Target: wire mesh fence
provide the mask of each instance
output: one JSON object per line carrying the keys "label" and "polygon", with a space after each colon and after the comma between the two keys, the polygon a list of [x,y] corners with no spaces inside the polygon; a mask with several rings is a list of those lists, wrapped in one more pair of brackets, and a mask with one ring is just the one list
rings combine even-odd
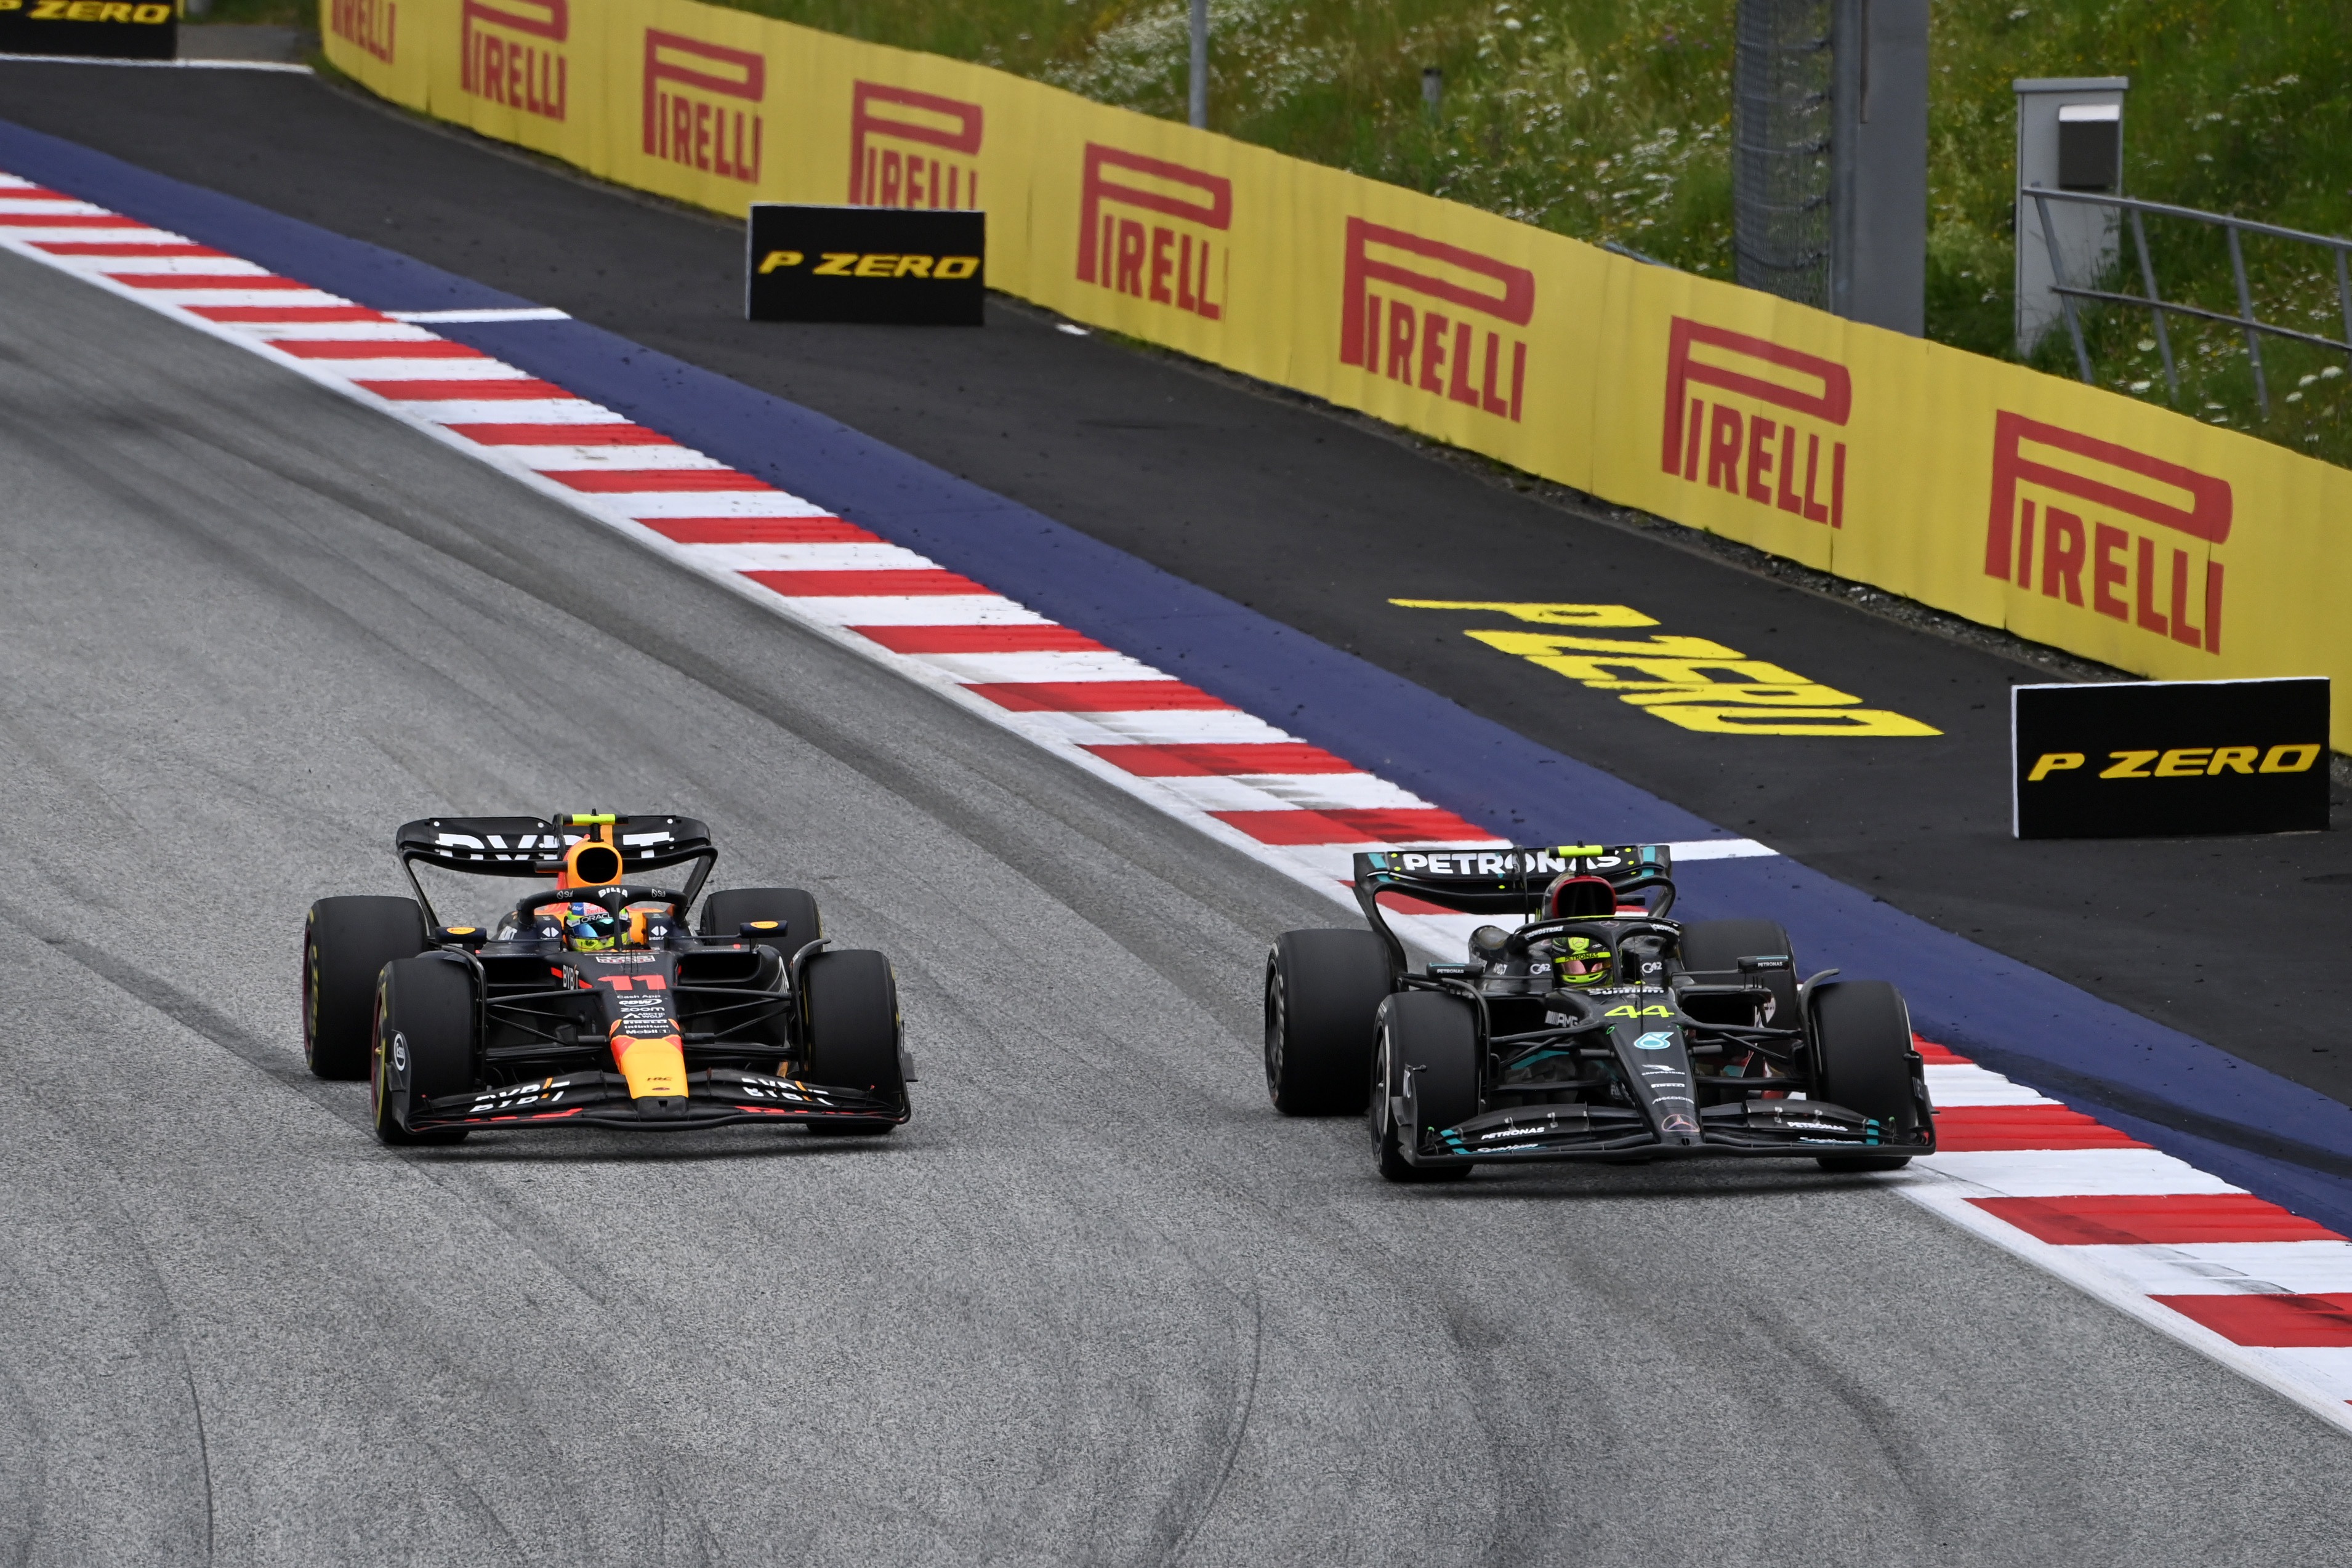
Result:
{"label": "wire mesh fence", "polygon": [[1829,307],[1831,258],[1832,19],[1830,0],[1738,0],[1733,79],[1733,191],[1736,274],[1738,283],[1822,308]]}

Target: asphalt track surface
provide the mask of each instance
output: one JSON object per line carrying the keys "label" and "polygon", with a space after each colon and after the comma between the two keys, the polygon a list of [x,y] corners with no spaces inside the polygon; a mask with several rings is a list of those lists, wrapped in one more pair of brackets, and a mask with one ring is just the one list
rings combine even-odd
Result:
{"label": "asphalt track surface", "polygon": [[[1425,686],[1952,931],[2349,1103],[2352,1058],[2337,1021],[2352,1010],[2352,841],[2339,834],[2160,842],[2021,844],[2008,837],[2006,689],[2046,672],[1888,622],[1598,519],[1608,508],[1547,506],[1372,430],[1152,355],[1057,332],[1040,313],[996,304],[982,333],[754,325],[740,320],[740,240],[735,229],[588,183],[299,77],[0,65],[0,115],[547,303],[682,359],[811,407]],[[1480,617],[1391,608],[1397,598],[1628,601],[1659,619],[1665,632],[1707,636],[1935,724],[1941,739],[1843,741],[1696,736],[1462,636]],[[2256,984],[2234,941],[2216,938],[2212,920],[2223,909],[2255,912],[2295,955],[2291,984]]]}
{"label": "asphalt track surface", "polygon": [[[1310,895],[980,721],[333,393],[72,280],[0,256],[0,653],[12,1023],[0,1043],[0,1558],[14,1562],[455,1563],[2211,1563],[2324,1560],[2343,1542],[2335,1435],[2226,1371],[1863,1181],[1748,1166],[1533,1171],[1435,1191],[1382,1184],[1353,1124],[1284,1123],[1266,1108],[1256,1061],[1256,972],[1268,930],[1326,917]],[[301,1068],[294,994],[300,909],[321,893],[396,891],[389,825],[457,801],[487,811],[690,805],[719,830],[725,883],[815,888],[835,938],[895,958],[921,1074],[915,1123],[885,1143],[828,1145],[761,1128],[650,1140],[583,1129],[395,1153],[364,1131],[362,1087],[313,1082]]]}

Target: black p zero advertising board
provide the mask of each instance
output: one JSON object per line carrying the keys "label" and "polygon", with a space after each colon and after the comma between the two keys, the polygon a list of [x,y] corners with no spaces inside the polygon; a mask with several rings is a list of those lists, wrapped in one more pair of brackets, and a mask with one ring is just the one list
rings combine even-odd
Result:
{"label": "black p zero advertising board", "polygon": [[2318,678],[2028,685],[2012,688],[2013,831],[2020,839],[2178,836],[2322,831],[2328,826],[2329,681]]}
{"label": "black p zero advertising board", "polygon": [[163,0],[0,0],[0,53],[169,59],[175,57],[179,4]]}
{"label": "black p zero advertising board", "polygon": [[983,321],[985,214],[979,212],[754,203],[748,222],[746,313],[752,320],[980,326]]}

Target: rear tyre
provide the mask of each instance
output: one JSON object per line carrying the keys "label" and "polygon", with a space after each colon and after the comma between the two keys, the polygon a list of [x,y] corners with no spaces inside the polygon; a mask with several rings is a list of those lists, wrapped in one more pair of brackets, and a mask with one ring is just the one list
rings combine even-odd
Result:
{"label": "rear tyre", "polygon": [[475,994],[471,968],[452,958],[430,955],[397,960],[384,967],[378,987],[371,1068],[373,1122],[379,1140],[389,1145],[451,1144],[462,1141],[468,1130],[463,1127],[410,1131],[411,1115],[425,1100],[467,1094],[478,1086],[474,1064]]}
{"label": "rear tyre", "polygon": [[386,963],[424,953],[428,944],[423,912],[413,898],[384,896],[343,896],[320,899],[310,907],[305,926],[302,982],[302,1036],[307,1064],[317,1078],[353,1081],[369,1076],[373,1044],[372,1027],[379,974]]}
{"label": "rear tyre", "polygon": [[[1684,968],[1710,984],[1734,985],[1760,982],[1772,992],[1773,1007],[1769,1021],[1780,1028],[1798,1027],[1798,976],[1792,945],[1785,929],[1776,922],[1754,919],[1732,919],[1695,923],[1685,926],[1677,947]],[[1744,976],[1738,969],[1739,958],[1782,955],[1789,958],[1788,969]],[[1743,1019],[1706,1017],[1705,1010],[1692,1015],[1718,1022],[1747,1021]],[[1695,998],[1703,1010],[1710,998]]]}
{"label": "rear tyre", "polygon": [[[1916,1136],[1917,1114],[1908,1059],[1912,1047],[1912,1032],[1905,1002],[1894,985],[1880,980],[1824,984],[1811,995],[1815,1066],[1813,1097],[1876,1119],[1896,1137],[1906,1140]],[[1822,1169],[1843,1172],[1897,1170],[1909,1163],[1909,1155],[1838,1155],[1816,1156]]]}
{"label": "rear tyre", "polygon": [[764,936],[760,939],[774,946],[784,958],[824,934],[817,903],[809,892],[793,888],[729,889],[712,894],[704,901],[696,930],[701,936],[735,936],[746,922],[780,921],[783,928],[772,937]]}
{"label": "rear tyre", "polygon": [[[1409,1164],[1402,1151],[1408,1142],[1417,1146],[1426,1134],[1453,1126],[1476,1113],[1479,1090],[1475,1018],[1468,1003],[1458,998],[1432,992],[1407,992],[1389,997],[1378,1010],[1368,1113],[1380,1174],[1393,1183],[1421,1183],[1458,1180],[1469,1175],[1469,1166],[1423,1167]],[[1391,1101],[1404,1093],[1408,1071],[1412,1076],[1419,1125],[1402,1128],[1395,1124]]]}
{"label": "rear tyre", "polygon": [[1364,1111],[1371,1081],[1370,1069],[1377,1012],[1392,989],[1389,955],[1378,935],[1367,929],[1309,929],[1283,933],[1269,954],[1265,988],[1265,1063],[1268,1091],[1276,1108],[1285,1115],[1307,1116],[1359,1113]]}
{"label": "rear tyre", "polygon": [[[815,954],[805,966],[803,982],[807,1026],[805,1079],[813,1084],[857,1090],[904,1105],[906,1095],[899,1054],[902,1026],[892,968],[884,954],[868,950],[840,950]],[[898,1122],[876,1118],[845,1118],[808,1124],[808,1132],[818,1136],[885,1134],[894,1131]]]}

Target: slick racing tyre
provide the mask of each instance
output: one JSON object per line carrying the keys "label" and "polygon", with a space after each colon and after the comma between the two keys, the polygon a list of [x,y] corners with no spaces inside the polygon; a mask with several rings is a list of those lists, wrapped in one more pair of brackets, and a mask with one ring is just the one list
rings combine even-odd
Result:
{"label": "slick racing tyre", "polygon": [[[1788,933],[1777,922],[1753,919],[1729,919],[1693,923],[1684,927],[1677,949],[1683,967],[1708,984],[1735,985],[1759,981],[1771,990],[1774,1005],[1769,1021],[1777,1028],[1798,1028],[1798,985],[1801,978]],[[1777,955],[1789,957],[1789,968],[1747,976],[1738,971],[1739,958]],[[1706,1010],[1710,1001],[1719,1008],[1727,998],[1696,998],[1703,1010],[1694,1015],[1713,1022],[1748,1022],[1747,1017],[1715,1017]]]}
{"label": "slick racing tyre", "polygon": [[816,899],[806,891],[792,888],[749,888],[726,890],[710,894],[703,904],[696,928],[700,936],[735,936],[746,922],[780,921],[782,928],[772,938],[764,937],[787,959],[799,948],[824,935]]}
{"label": "slick racing tyre", "polygon": [[[1423,1167],[1408,1163],[1402,1153],[1405,1143],[1418,1145],[1424,1134],[1458,1124],[1477,1112],[1479,1086],[1475,1019],[1470,1005],[1460,998],[1430,992],[1407,992],[1387,998],[1378,1011],[1368,1119],[1376,1146],[1378,1169],[1391,1182],[1410,1183],[1457,1180],[1469,1175],[1470,1166]],[[1395,1124],[1391,1101],[1405,1093],[1407,1071],[1411,1071],[1420,1125],[1408,1128]]]}
{"label": "slick racing tyre", "polygon": [[311,1072],[324,1080],[355,1080],[368,1076],[373,1045],[371,1030],[379,974],[386,963],[424,953],[428,944],[423,912],[412,898],[383,896],[341,896],[322,899],[312,904],[306,922],[303,952],[301,1018],[305,1057]]}
{"label": "slick racing tyre", "polygon": [[1265,988],[1265,1065],[1269,1093],[1277,1111],[1292,1116],[1353,1114],[1365,1109],[1376,1013],[1391,988],[1389,956],[1378,935],[1367,929],[1307,929],[1283,933],[1269,954]]}
{"label": "slick racing tyre", "polygon": [[[1881,981],[1825,983],[1811,994],[1816,1082],[1811,1096],[1876,1119],[1904,1140],[1916,1136],[1918,1116],[1908,1059],[1914,1044],[1906,1004],[1894,985]],[[1817,1156],[1821,1167],[1833,1171],[1884,1171],[1907,1166],[1909,1155],[1836,1155]]]}
{"label": "slick racing tyre", "polygon": [[385,967],[379,984],[371,1071],[373,1122],[379,1140],[390,1145],[457,1143],[466,1136],[465,1127],[410,1132],[411,1112],[426,1099],[465,1095],[478,1086],[474,1071],[475,988],[471,968],[456,958],[429,955],[397,960]]}
{"label": "slick racing tyre", "polygon": [[[819,952],[807,962],[803,976],[807,1049],[803,1075],[811,1084],[856,1090],[904,1104],[905,1088],[899,1054],[901,1023],[892,969],[884,954],[867,949]],[[807,1131],[815,1135],[883,1134],[894,1131],[897,1123],[882,1119],[846,1118],[808,1124]]]}

